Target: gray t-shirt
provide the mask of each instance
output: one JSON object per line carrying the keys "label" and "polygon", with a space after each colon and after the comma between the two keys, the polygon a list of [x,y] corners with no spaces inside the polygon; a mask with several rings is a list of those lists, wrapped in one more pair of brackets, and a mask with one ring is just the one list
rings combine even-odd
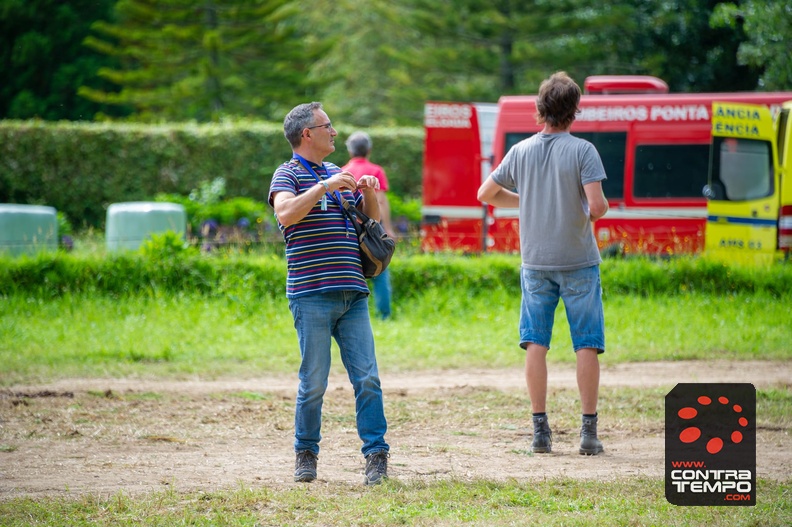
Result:
{"label": "gray t-shirt", "polygon": [[583,185],[607,179],[599,153],[591,143],[565,132],[552,134],[539,133],[515,145],[492,173],[493,180],[505,188],[516,191],[520,197],[519,214],[522,267],[535,270],[575,270],[599,264],[601,260],[589,215],[589,207]]}

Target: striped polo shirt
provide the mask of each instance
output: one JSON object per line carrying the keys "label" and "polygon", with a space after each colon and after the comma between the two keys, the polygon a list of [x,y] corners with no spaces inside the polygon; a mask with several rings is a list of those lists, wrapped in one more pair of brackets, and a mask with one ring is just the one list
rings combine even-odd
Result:
{"label": "striped polo shirt", "polygon": [[[322,211],[321,200],[317,202],[306,216],[296,224],[286,227],[277,222],[286,243],[287,277],[287,298],[294,298],[306,295],[336,291],[351,290],[369,293],[366,281],[362,273],[358,242],[354,228],[346,219],[338,203],[328,197],[326,211]],[[275,172],[269,190],[269,202],[272,206],[274,193],[282,191],[298,195],[318,184],[314,176],[293,159],[281,165]],[[323,181],[342,170],[333,163],[325,163],[321,166],[310,165]],[[341,191],[342,198],[352,201],[358,206],[362,200],[362,193],[355,191]]]}

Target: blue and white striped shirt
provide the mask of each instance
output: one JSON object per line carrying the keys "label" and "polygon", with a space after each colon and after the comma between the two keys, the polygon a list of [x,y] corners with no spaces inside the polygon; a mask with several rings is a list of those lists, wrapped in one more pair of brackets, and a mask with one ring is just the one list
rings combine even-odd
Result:
{"label": "blue and white striped shirt", "polygon": [[[369,293],[367,283],[362,273],[357,236],[353,226],[346,219],[338,203],[327,196],[327,210],[323,211],[319,200],[303,219],[292,225],[285,227],[278,222],[286,244],[287,274],[287,298],[294,298],[307,295],[334,291],[351,290]],[[293,159],[281,165],[275,172],[269,189],[269,202],[272,206],[274,194],[282,191],[297,195],[307,191],[318,183],[314,176]],[[323,166],[311,165],[312,169],[324,180],[341,171],[339,167],[331,163],[324,163]],[[340,192],[342,198],[351,201],[358,206],[362,200],[362,194],[357,190]]]}

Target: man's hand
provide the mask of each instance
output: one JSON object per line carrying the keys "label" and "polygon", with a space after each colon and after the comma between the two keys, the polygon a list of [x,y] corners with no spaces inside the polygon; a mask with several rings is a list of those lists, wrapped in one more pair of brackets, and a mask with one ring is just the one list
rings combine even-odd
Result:
{"label": "man's hand", "polygon": [[357,189],[362,190],[379,190],[380,186],[379,180],[375,176],[369,175],[364,175],[360,177],[357,183]]}
{"label": "man's hand", "polygon": [[328,185],[331,192],[338,190],[353,190],[358,186],[353,175],[347,171],[343,171],[325,180]]}
{"label": "man's hand", "polygon": [[381,211],[379,205],[378,195],[381,194],[378,191],[380,187],[379,181],[375,176],[369,175],[362,175],[357,182],[357,188],[363,195],[362,209],[365,214],[377,221],[381,221]]}

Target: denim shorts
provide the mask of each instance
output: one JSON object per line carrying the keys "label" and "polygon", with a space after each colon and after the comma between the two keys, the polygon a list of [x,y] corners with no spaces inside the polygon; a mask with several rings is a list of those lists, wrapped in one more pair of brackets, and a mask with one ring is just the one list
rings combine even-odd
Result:
{"label": "denim shorts", "polygon": [[522,297],[520,317],[520,346],[526,348],[529,343],[534,343],[549,349],[554,323],[554,317],[559,298],[563,300],[570,329],[572,343],[575,351],[584,348],[593,348],[602,354],[605,348],[604,329],[604,317],[599,265],[571,271],[541,271],[521,268],[521,279]]}

